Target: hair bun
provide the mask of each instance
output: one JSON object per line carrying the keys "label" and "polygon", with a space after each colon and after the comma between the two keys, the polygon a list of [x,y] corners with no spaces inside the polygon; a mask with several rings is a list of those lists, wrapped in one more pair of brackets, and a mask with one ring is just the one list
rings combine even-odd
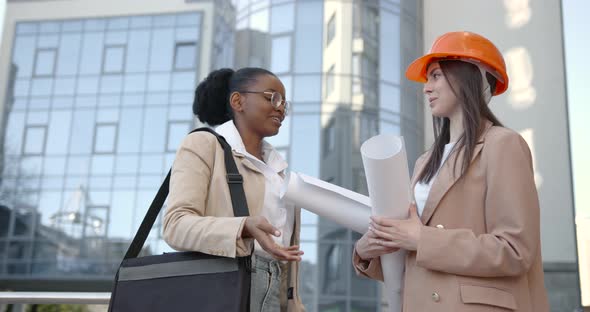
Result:
{"label": "hair bun", "polygon": [[193,105],[193,112],[199,119],[201,121],[213,126],[221,124],[231,119],[231,110],[228,103],[229,91],[229,83],[231,78],[234,73],[234,70],[229,68],[225,68],[213,71],[196,87]]}

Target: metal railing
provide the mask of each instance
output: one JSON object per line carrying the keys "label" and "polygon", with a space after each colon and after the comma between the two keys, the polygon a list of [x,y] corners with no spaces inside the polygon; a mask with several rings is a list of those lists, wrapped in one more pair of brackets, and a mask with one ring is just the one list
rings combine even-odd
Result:
{"label": "metal railing", "polygon": [[3,304],[108,304],[110,299],[111,293],[109,292],[0,292],[0,305]]}

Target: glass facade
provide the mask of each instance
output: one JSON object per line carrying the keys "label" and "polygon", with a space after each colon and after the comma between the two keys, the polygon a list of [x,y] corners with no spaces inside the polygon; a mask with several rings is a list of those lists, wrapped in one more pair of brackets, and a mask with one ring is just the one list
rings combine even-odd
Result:
{"label": "glass facade", "polygon": [[[37,22],[21,22],[17,24],[12,55],[12,91],[5,107],[6,126],[3,144],[1,220],[3,230],[0,237],[0,279],[37,278],[57,278],[63,275],[107,280],[111,278],[161,181],[172,163],[176,147],[193,125],[191,105],[198,67],[202,12],[180,14]],[[161,225],[158,221],[144,250],[145,254],[159,253],[167,248],[160,237]]]}
{"label": "glass facade", "polygon": [[[107,291],[113,274],[157,189],[171,164],[178,144],[194,123],[191,106],[194,89],[200,78],[197,73],[223,67],[261,66],[275,72],[285,85],[292,110],[283,123],[280,133],[268,140],[289,160],[291,169],[367,194],[367,188],[359,149],[363,141],[379,133],[392,133],[404,136],[411,166],[423,147],[422,96],[418,86],[402,79],[405,66],[422,52],[421,1],[365,0],[339,1],[235,0],[222,6],[216,2],[212,19],[205,19],[205,12],[56,21],[18,22],[15,33],[9,95],[5,104],[0,222],[0,280],[15,282],[30,279],[59,280],[65,273],[73,279],[103,280]],[[302,210],[301,247],[305,252],[300,271],[300,294],[309,311],[376,311],[381,305],[381,291],[378,282],[356,277],[351,265],[352,246],[360,235]],[[143,254],[156,254],[169,249],[161,238],[161,222],[157,220]],[[210,42],[202,41],[206,27],[214,27]],[[203,63],[202,53],[212,55],[208,63]]]}
{"label": "glass facade", "polygon": [[[379,133],[394,133],[405,137],[411,167],[423,147],[422,96],[416,84],[407,83],[403,76],[402,68],[422,52],[421,28],[421,2],[407,1],[280,1],[236,1],[236,67],[249,66],[263,66],[278,74],[286,87],[288,97],[293,103],[292,113],[278,135],[268,140],[284,152],[290,164],[291,170],[318,177],[329,182],[366,194],[367,188],[359,150],[363,141]],[[304,210],[302,216],[301,246],[305,253],[301,266],[300,294],[309,311],[374,311],[379,309],[381,302],[381,292],[377,282],[356,276],[351,265],[352,248],[359,235]],[[351,42],[348,47],[342,42]]]}

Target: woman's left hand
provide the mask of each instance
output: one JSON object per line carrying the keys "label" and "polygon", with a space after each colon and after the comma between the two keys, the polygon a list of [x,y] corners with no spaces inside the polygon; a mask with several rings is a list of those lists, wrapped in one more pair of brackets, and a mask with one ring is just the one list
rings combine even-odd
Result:
{"label": "woman's left hand", "polygon": [[369,229],[371,231],[381,240],[381,244],[386,247],[396,248],[400,248],[411,251],[417,250],[421,229],[423,225],[417,213],[416,204],[412,203],[409,208],[409,217],[404,220],[398,220],[386,217],[371,216],[371,221]]}

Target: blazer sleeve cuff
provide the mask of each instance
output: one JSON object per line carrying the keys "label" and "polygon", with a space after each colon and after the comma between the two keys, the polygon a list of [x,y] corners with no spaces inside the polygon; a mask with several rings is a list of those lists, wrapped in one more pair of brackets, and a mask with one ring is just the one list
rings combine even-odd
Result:
{"label": "blazer sleeve cuff", "polygon": [[236,233],[236,251],[235,255],[236,257],[240,257],[247,256],[251,254],[254,247],[254,239],[252,238],[242,238],[243,229],[245,224],[246,218],[247,217],[240,217],[241,221],[240,225]]}
{"label": "blazer sleeve cuff", "polygon": [[356,251],[356,248],[354,248],[352,261],[356,274],[362,276],[383,281],[383,277],[382,275],[380,257],[368,260],[362,260]]}

